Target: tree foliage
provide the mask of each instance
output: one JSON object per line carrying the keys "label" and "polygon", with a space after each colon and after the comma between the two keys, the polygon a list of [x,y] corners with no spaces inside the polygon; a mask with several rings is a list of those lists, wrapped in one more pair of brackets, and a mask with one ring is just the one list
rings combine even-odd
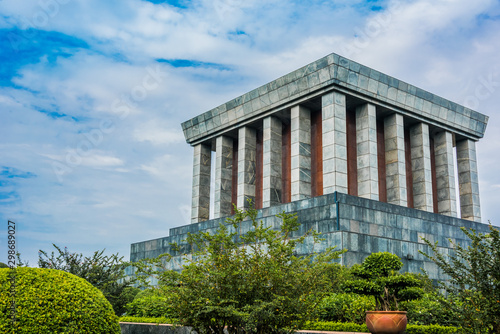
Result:
{"label": "tree foliage", "polygon": [[[210,333],[223,333],[225,327],[229,334],[240,332],[247,333],[288,333],[299,328],[304,323],[313,316],[313,312],[324,295],[329,291],[332,284],[325,274],[342,252],[329,248],[326,252],[312,256],[299,257],[295,255],[296,246],[303,243],[308,238],[314,242],[318,241],[317,234],[311,231],[298,238],[292,238],[292,233],[298,230],[300,225],[295,215],[282,213],[277,216],[282,220],[281,230],[274,230],[257,221],[257,211],[251,208],[245,212],[237,209],[234,218],[227,220],[227,225],[221,223],[215,233],[201,232],[188,235],[187,241],[196,251],[185,257],[186,262],[181,273],[167,272],[158,279],[160,283],[167,286],[166,290],[181,325],[193,327],[199,334]],[[245,233],[240,233],[243,221],[252,227]]]}
{"label": "tree foliage", "polygon": [[157,288],[149,288],[138,293],[135,297],[133,301],[126,305],[127,313],[126,311],[127,316],[146,317],[172,317],[173,313],[171,304],[168,296],[165,295],[161,289]]}
{"label": "tree foliage", "polygon": [[420,252],[435,263],[449,278],[448,282],[443,283],[442,287],[450,294],[446,306],[455,309],[457,314],[461,319],[464,329],[477,333],[491,333],[500,334],[500,231],[491,225],[487,234],[477,233],[474,229],[461,229],[471,241],[470,247],[465,248],[450,240],[454,250],[451,255],[444,255],[439,252],[437,243],[432,243],[425,239],[425,243],[433,250],[433,256]]}
{"label": "tree foliage", "polygon": [[401,274],[399,272],[403,264],[399,257],[393,254],[386,252],[372,253],[364,260],[362,264],[353,266],[351,270],[356,279],[350,280],[344,283],[345,292],[350,292],[365,295],[375,296],[376,310],[382,310],[386,311],[393,310],[399,310],[399,301],[417,299],[424,294],[421,286],[421,280],[414,275],[409,273]]}
{"label": "tree foliage", "polygon": [[374,298],[371,296],[360,295],[351,293],[333,293],[323,298],[318,308],[318,318],[322,321],[327,321],[349,323],[364,324],[366,312],[374,309],[375,305]]}
{"label": "tree foliage", "polygon": [[416,300],[404,301],[400,303],[400,309],[407,312],[408,323],[420,325],[435,325],[460,327],[459,316],[452,308],[444,307],[440,300],[444,298],[443,294],[437,291],[429,293],[425,293],[420,299]]}
{"label": "tree foliage", "polygon": [[125,276],[124,270],[129,264],[123,261],[123,257],[119,257],[118,254],[104,255],[104,250],[99,251],[95,251],[91,257],[84,257],[83,254],[69,252],[67,248],[62,249],[53,243],[56,252],[50,254],[40,249],[38,263],[39,268],[55,269],[65,271],[85,279],[92,285],[100,290],[111,304],[116,314],[121,316],[125,311],[126,304],[132,301],[138,289],[131,287],[131,281],[124,280]]}

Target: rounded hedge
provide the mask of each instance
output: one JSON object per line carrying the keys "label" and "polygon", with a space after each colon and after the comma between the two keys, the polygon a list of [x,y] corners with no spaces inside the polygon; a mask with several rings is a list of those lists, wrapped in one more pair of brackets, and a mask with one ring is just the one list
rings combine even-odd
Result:
{"label": "rounded hedge", "polygon": [[[0,269],[0,333],[105,333],[120,334],[118,319],[109,303],[100,291],[85,280],[69,273],[58,270],[22,267],[15,269]],[[15,312],[10,311],[13,300],[15,304]],[[12,275],[16,280],[11,290]],[[13,312],[15,316],[15,321],[11,318]]]}

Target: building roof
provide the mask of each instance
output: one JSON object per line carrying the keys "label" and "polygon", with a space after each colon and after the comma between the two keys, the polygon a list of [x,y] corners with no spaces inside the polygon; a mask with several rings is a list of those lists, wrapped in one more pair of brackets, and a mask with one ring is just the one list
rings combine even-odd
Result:
{"label": "building roof", "polygon": [[450,131],[456,134],[475,140],[483,137],[489,117],[475,111],[424,90],[333,53],[225,103],[183,123],[182,128],[187,142],[192,145],[205,141],[263,117],[320,96],[332,90],[336,90],[374,104],[388,111],[398,112],[409,117]]}

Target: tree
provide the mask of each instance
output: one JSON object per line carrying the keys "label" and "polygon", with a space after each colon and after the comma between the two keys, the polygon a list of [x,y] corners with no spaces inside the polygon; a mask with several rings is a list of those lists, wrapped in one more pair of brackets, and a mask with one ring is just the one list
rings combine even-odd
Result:
{"label": "tree", "polygon": [[123,257],[119,257],[118,253],[108,256],[103,254],[105,250],[95,251],[91,257],[85,257],[80,253],[70,253],[66,247],[63,249],[54,244],[57,254],[53,251],[49,256],[44,250],[39,251],[38,267],[43,268],[55,269],[65,271],[85,279],[92,285],[100,290],[111,304],[116,314],[121,316],[125,311],[126,304],[132,301],[135,295],[139,290],[131,286],[132,282],[125,279],[125,274],[124,270],[129,264],[123,261]]}
{"label": "tree", "polygon": [[[274,230],[256,219],[257,211],[251,208],[245,212],[237,210],[233,219],[227,219],[227,225],[220,224],[215,233],[201,232],[188,235],[187,241],[196,251],[185,257],[187,263],[181,273],[171,273],[163,276],[159,281],[169,285],[172,306],[181,325],[190,326],[199,334],[210,333],[223,333],[225,327],[230,334],[240,331],[247,333],[289,333],[299,328],[304,322],[312,317],[314,310],[322,298],[329,290],[331,283],[325,274],[332,263],[344,251],[335,251],[331,247],[325,253],[304,257],[295,256],[296,245],[303,244],[307,237],[314,242],[318,241],[318,235],[311,230],[300,238],[292,239],[292,233],[300,227],[295,215],[283,213],[277,216],[282,219],[281,230]],[[239,233],[243,223],[252,225],[247,233]]]}
{"label": "tree", "polygon": [[399,302],[403,300],[410,300],[417,299],[423,295],[423,291],[420,287],[422,281],[410,273],[400,274],[399,271],[403,265],[399,257],[393,254],[386,252],[372,253],[365,259],[361,265],[353,266],[352,273],[357,279],[347,281],[344,285],[345,291],[365,295],[374,296],[376,304],[376,310],[390,311],[391,310],[399,310]]}
{"label": "tree", "polygon": [[472,242],[466,249],[450,240],[454,250],[451,254],[446,256],[439,252],[437,242],[433,244],[427,240],[423,239],[433,252],[433,256],[420,252],[434,262],[450,279],[446,282],[441,282],[442,287],[450,294],[446,306],[456,310],[461,319],[464,329],[477,333],[491,333],[500,334],[500,231],[491,225],[487,234],[478,233],[473,229],[460,228]]}

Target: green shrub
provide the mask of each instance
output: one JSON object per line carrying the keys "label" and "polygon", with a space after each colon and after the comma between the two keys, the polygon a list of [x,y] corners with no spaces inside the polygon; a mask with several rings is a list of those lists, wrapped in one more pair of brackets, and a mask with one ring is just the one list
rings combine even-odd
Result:
{"label": "green shrub", "polygon": [[151,288],[146,290],[142,291],[136,295],[133,301],[126,306],[126,315],[128,316],[147,317],[151,318],[160,317],[168,317],[173,315],[172,308],[168,297],[162,294],[160,290],[156,288]]}
{"label": "green shrub", "polygon": [[334,331],[357,332],[369,332],[368,328],[367,328],[366,324],[345,323],[337,322],[317,322],[309,321],[301,328],[304,330],[330,331]]}
{"label": "green shrub", "polygon": [[174,324],[178,321],[174,319],[169,319],[165,317],[142,317],[128,316],[124,316],[119,318],[120,323],[121,322],[142,323],[167,324]]}
{"label": "green shrub", "polygon": [[388,252],[381,252],[377,253],[373,253],[366,258],[361,265],[356,265],[351,268],[351,272],[356,279],[346,281],[343,285],[344,291],[363,295],[374,296],[376,305],[375,310],[382,310],[386,311],[399,309],[399,302],[401,301],[418,299],[423,295],[422,280],[414,275],[407,273],[402,274],[398,272],[403,266],[401,259],[397,256]]}
{"label": "green shrub", "polygon": [[465,248],[451,240],[450,242],[454,248],[452,252],[443,254],[438,248],[438,244],[422,239],[431,249],[434,255],[429,255],[419,251],[423,255],[434,262],[448,277],[447,281],[441,282],[441,287],[447,291],[449,300],[443,303],[444,307],[448,307],[456,313],[464,332],[471,333],[485,333],[496,334],[500,333],[500,229],[489,224],[489,233],[478,233],[473,229],[467,229],[461,226],[461,229],[470,240],[470,245]]}
{"label": "green shrub", "polygon": [[[15,269],[0,269],[0,333],[105,333],[120,334],[118,319],[109,303],[100,291],[85,280],[74,275],[59,270],[23,267]],[[11,273],[15,279],[15,308],[16,322],[11,320]]]}
{"label": "green shrub", "polygon": [[327,278],[330,284],[329,289],[332,293],[342,293],[344,292],[342,288],[342,283],[353,278],[350,268],[342,265],[338,263],[332,263],[326,269],[324,274]]}
{"label": "green shrub", "polygon": [[[365,324],[346,323],[334,322],[316,322],[308,321],[302,329],[305,330],[330,331],[353,332],[369,332]],[[448,327],[436,325],[430,325],[426,326],[418,325],[408,325],[405,334],[453,334],[459,332],[459,328],[455,327]]]}
{"label": "green shrub", "polygon": [[[292,329],[299,328],[306,320],[313,319],[315,309],[323,297],[327,294],[332,283],[326,275],[332,261],[338,259],[343,252],[337,252],[330,248],[315,256],[299,257],[295,255],[295,249],[301,245],[307,236],[313,242],[319,242],[318,234],[311,230],[296,239],[291,237],[300,227],[296,215],[282,213],[277,216],[282,219],[279,230],[273,230],[257,220],[257,211],[251,208],[244,212],[237,209],[233,219],[228,219],[225,224],[220,224],[216,231],[188,234],[187,243],[191,244],[191,256],[185,256],[183,269],[180,274],[168,270],[163,273],[162,278],[168,277],[166,286],[180,325],[192,327],[198,333],[222,333],[223,330],[230,334],[241,332],[275,334],[289,333]],[[139,266],[137,273],[146,275],[152,271],[144,270]],[[180,246],[171,244],[175,252],[180,252]],[[247,231],[240,234],[241,230]]]}
{"label": "green shrub", "polygon": [[459,333],[460,328],[454,327],[449,326],[449,327],[445,326],[435,325],[415,325],[409,324],[408,326],[407,324],[406,334],[450,334]]}
{"label": "green shrub", "polygon": [[407,311],[408,322],[411,324],[420,325],[431,325],[438,324],[444,326],[459,326],[457,316],[451,308],[443,307],[442,302],[438,301],[443,297],[435,293],[430,294],[426,294],[419,300],[414,300],[401,302],[401,310]]}
{"label": "green shrub", "polygon": [[138,289],[132,287],[133,280],[125,279],[125,269],[129,264],[123,261],[123,257],[119,257],[118,253],[109,256],[104,254],[104,249],[100,251],[95,251],[91,257],[78,253],[71,253],[66,247],[61,248],[54,244],[53,245],[56,250],[49,254],[43,250],[39,250],[38,268],[56,269],[64,271],[85,279],[92,285],[100,290],[111,304],[116,314],[119,316],[125,314],[125,305],[132,301]]}
{"label": "green shrub", "polygon": [[318,308],[318,315],[319,319],[324,321],[343,322],[362,324],[365,322],[365,312],[375,308],[375,303],[373,297],[346,293],[340,293],[336,294],[332,294],[324,298],[321,302]]}
{"label": "green shrub", "polygon": [[141,292],[139,288],[131,286],[126,286],[128,287],[123,288],[119,294],[113,295],[109,294],[105,296],[111,304],[117,316],[125,315],[127,309],[127,305],[133,301],[137,295],[137,294]]}

